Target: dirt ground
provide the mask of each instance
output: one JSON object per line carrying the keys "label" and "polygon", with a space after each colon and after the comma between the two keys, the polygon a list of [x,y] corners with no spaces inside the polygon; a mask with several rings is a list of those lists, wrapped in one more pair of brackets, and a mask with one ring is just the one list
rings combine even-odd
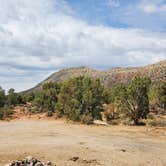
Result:
{"label": "dirt ground", "polygon": [[25,119],[17,120],[19,119],[8,122],[0,121],[0,166],[3,166],[13,160],[20,159],[30,155],[38,158],[44,161],[46,160],[50,160],[58,166],[129,166],[166,166],[166,128],[131,127],[121,126],[90,126],[68,123],[62,120],[43,120]]}

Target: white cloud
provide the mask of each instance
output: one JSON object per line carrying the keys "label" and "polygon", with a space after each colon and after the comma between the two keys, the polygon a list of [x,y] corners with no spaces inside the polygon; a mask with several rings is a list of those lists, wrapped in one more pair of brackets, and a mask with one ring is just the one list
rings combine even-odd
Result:
{"label": "white cloud", "polygon": [[142,0],[142,1],[139,6],[140,9],[144,12],[148,14],[161,13],[163,13],[163,15],[166,11],[166,3],[165,5],[164,0],[150,0],[152,1],[146,0]]}
{"label": "white cloud", "polygon": [[[73,12],[65,1],[59,0],[11,0],[0,0],[0,61],[0,75],[1,77],[9,76],[5,81],[1,78],[0,85],[7,87],[12,86],[18,90],[29,88],[36,82],[43,79],[46,74],[63,67],[69,67],[86,65],[98,68],[108,68],[114,66],[126,66],[143,65],[161,60],[166,58],[166,33],[159,33],[149,32],[137,29],[119,29],[101,26],[93,26],[81,20],[77,19],[73,16]],[[12,75],[16,78],[11,77]]]}

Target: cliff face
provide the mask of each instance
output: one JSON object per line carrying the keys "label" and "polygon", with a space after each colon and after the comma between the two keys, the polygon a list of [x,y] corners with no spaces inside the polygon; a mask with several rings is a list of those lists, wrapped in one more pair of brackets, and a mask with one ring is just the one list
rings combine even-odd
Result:
{"label": "cliff face", "polygon": [[131,80],[136,76],[146,76],[150,77],[153,82],[156,81],[166,81],[166,60],[165,60],[158,63],[150,65],[143,67],[138,67],[118,68],[114,68],[110,70],[105,71],[101,71],[85,67],[76,68],[64,69],[58,72],[56,72],[35,87],[31,89],[26,91],[27,92],[35,91],[40,90],[43,83],[48,82],[62,82],[67,80],[72,77],[83,76],[85,76],[93,78],[99,78],[104,85],[111,88],[114,85],[118,83],[127,83]]}

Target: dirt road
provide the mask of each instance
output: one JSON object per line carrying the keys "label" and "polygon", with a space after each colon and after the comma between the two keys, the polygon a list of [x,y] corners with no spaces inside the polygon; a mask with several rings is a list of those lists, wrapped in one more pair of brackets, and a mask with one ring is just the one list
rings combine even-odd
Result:
{"label": "dirt road", "polygon": [[[141,127],[109,126],[111,127],[101,126],[90,126],[74,124],[70,124],[63,121],[29,120],[16,120],[18,121],[4,122],[0,122],[0,166],[2,166],[12,160],[23,158],[29,155],[36,157],[42,160],[50,160],[54,162],[59,166],[96,166],[100,165],[107,166],[166,166],[166,129],[156,129]],[[78,157],[75,162],[72,159],[73,157]]]}

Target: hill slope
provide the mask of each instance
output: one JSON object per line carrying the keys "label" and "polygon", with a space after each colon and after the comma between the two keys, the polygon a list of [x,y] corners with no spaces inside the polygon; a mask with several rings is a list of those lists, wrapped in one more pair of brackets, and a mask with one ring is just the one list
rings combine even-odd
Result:
{"label": "hill slope", "polygon": [[166,60],[165,60],[158,63],[150,65],[143,67],[139,67],[119,68],[114,68],[110,70],[105,71],[101,71],[85,67],[76,68],[64,69],[58,72],[56,72],[35,87],[25,92],[30,92],[40,90],[42,86],[43,83],[48,82],[62,82],[67,80],[72,77],[83,76],[85,76],[93,78],[99,78],[104,85],[108,87],[111,87],[116,84],[121,82],[123,83],[127,83],[131,80],[136,76],[147,76],[151,78],[153,82],[154,81],[160,81],[158,80],[165,81],[166,81]]}

